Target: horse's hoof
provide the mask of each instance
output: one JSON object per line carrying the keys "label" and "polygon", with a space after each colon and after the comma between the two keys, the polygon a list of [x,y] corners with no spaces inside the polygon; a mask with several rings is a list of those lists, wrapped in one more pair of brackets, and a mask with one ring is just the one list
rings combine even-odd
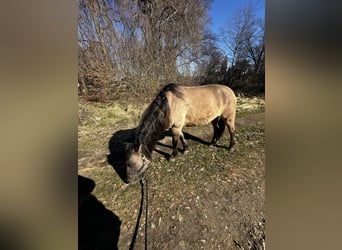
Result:
{"label": "horse's hoof", "polygon": [[175,162],[175,157],[169,157],[168,160],[170,162]]}
{"label": "horse's hoof", "polygon": [[183,154],[186,155],[186,154],[190,152],[188,151],[190,150],[187,149],[183,150]]}
{"label": "horse's hoof", "polygon": [[229,148],[229,152],[234,152],[234,148],[230,147],[232,148]]}

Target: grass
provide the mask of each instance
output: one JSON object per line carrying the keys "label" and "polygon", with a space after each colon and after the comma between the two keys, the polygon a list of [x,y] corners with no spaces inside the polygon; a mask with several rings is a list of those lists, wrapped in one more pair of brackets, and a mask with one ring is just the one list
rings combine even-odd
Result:
{"label": "grass", "polygon": [[[216,225],[221,234],[216,235],[217,244],[230,240],[224,231],[223,220],[215,221],[211,224],[201,217],[204,210],[209,215],[208,219],[229,216],[226,220],[231,220],[237,216],[232,209],[247,204],[236,211],[252,214],[242,223],[246,228],[257,220],[253,217],[254,213],[259,215],[262,205],[263,198],[258,198],[257,206],[253,207],[255,200],[252,193],[258,193],[263,194],[262,188],[265,139],[264,135],[265,125],[262,121],[257,123],[251,123],[237,129],[237,144],[233,153],[221,147],[211,147],[201,144],[191,144],[189,153],[185,155],[179,154],[175,162],[169,162],[161,155],[154,152],[152,164],[146,174],[149,180],[150,212],[150,224],[157,228],[153,232],[150,241],[152,245],[159,244],[164,247],[176,249],[180,238],[185,243],[196,240],[189,248],[200,248],[203,243],[209,244],[209,240],[203,241],[201,237],[207,237],[208,233],[201,235],[209,226],[215,229]],[[140,106],[130,105],[122,106],[115,103],[110,104],[80,103],[79,120],[79,174],[92,179],[97,184],[92,192],[103,205],[118,216],[122,222],[120,237],[119,248],[126,248],[134,229],[139,208],[140,198],[140,185],[136,184],[125,186],[111,166],[107,165],[108,142],[113,133],[121,129],[127,129],[135,127],[138,123],[142,113],[147,106]],[[238,98],[237,117],[242,119],[249,114],[264,112],[264,100],[255,98]],[[240,235],[242,245],[245,228],[240,229],[232,224],[228,226],[232,235]],[[225,133],[219,144],[224,146],[228,145],[228,133]],[[204,133],[211,131],[211,124],[195,130]],[[230,203],[229,207],[220,206],[226,200]],[[212,243],[206,249],[215,249],[216,244]],[[248,212],[251,206],[256,212]],[[191,227],[196,235],[191,236]],[[210,211],[218,213],[210,216]],[[244,201],[247,194],[249,200]],[[186,230],[182,231],[182,225]],[[236,219],[234,223],[240,222]]]}
{"label": "grass", "polygon": [[254,98],[238,97],[237,98],[237,110],[236,108],[237,117],[240,117],[246,114],[264,112],[265,110],[265,100],[262,98],[252,97]]}
{"label": "grass", "polygon": [[106,145],[108,141],[108,135],[119,129],[129,128],[137,125],[140,117],[145,107],[140,107],[138,108],[132,105],[128,105],[123,107],[116,103],[89,103],[81,102],[79,105],[79,116],[78,139],[79,149],[86,150],[98,147],[102,147]]}

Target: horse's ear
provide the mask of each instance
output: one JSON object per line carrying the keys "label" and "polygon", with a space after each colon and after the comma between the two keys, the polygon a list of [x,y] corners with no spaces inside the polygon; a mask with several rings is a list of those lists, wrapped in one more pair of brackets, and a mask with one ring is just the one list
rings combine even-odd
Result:
{"label": "horse's ear", "polygon": [[143,154],[145,156],[150,160],[151,160],[151,153],[146,146],[147,145],[141,145],[140,147],[140,151],[139,153]]}
{"label": "horse's ear", "polygon": [[127,152],[133,151],[132,150],[132,143],[125,142],[123,143],[124,145],[126,153]]}
{"label": "horse's ear", "polygon": [[141,153],[142,151],[142,145],[132,143],[124,142],[126,152],[132,152]]}
{"label": "horse's ear", "polygon": [[141,143],[138,147],[136,152],[140,154],[141,152],[142,154],[143,148],[142,150],[142,145]]}
{"label": "horse's ear", "polygon": [[125,145],[126,152],[132,152],[137,153],[139,154],[144,153],[144,146],[141,144],[137,145],[133,143],[130,143],[126,142]]}

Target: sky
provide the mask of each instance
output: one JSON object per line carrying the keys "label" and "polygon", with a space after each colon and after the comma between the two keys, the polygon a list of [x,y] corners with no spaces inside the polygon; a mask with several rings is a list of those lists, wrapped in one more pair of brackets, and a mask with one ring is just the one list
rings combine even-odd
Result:
{"label": "sky", "polygon": [[[227,22],[232,18],[237,10],[242,8],[246,6],[250,3],[257,6],[256,16],[265,19],[265,0],[214,0],[211,6],[210,14],[212,23],[210,27],[215,34],[220,34],[220,28],[225,26]],[[222,43],[218,42],[219,47],[224,48]]]}
{"label": "sky", "polygon": [[227,20],[233,17],[235,12],[239,9],[246,6],[250,3],[257,6],[257,9],[256,14],[258,17],[265,18],[265,0],[214,0],[211,6],[210,14],[212,22],[211,28],[215,33],[219,33],[219,28],[224,26],[226,24]]}

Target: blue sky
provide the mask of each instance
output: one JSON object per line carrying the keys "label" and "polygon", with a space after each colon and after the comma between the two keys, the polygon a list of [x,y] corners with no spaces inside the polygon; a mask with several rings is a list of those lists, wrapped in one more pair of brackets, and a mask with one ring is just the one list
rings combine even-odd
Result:
{"label": "blue sky", "polygon": [[[227,23],[230,20],[235,16],[236,11],[246,6],[251,3],[254,6],[256,6],[256,16],[265,19],[265,0],[214,0],[211,5],[210,14],[212,24],[210,26],[212,30],[216,35],[220,35],[220,28],[224,27]],[[225,45],[219,40],[217,42],[218,47],[222,49],[222,51],[226,51]]]}
{"label": "blue sky", "polygon": [[212,22],[211,27],[214,33],[219,34],[220,30],[220,26],[221,27],[225,26],[226,22],[233,17],[236,11],[241,8],[248,5],[250,3],[257,6],[257,8],[256,15],[264,19],[265,17],[265,0],[214,0],[211,6],[210,14]]}

